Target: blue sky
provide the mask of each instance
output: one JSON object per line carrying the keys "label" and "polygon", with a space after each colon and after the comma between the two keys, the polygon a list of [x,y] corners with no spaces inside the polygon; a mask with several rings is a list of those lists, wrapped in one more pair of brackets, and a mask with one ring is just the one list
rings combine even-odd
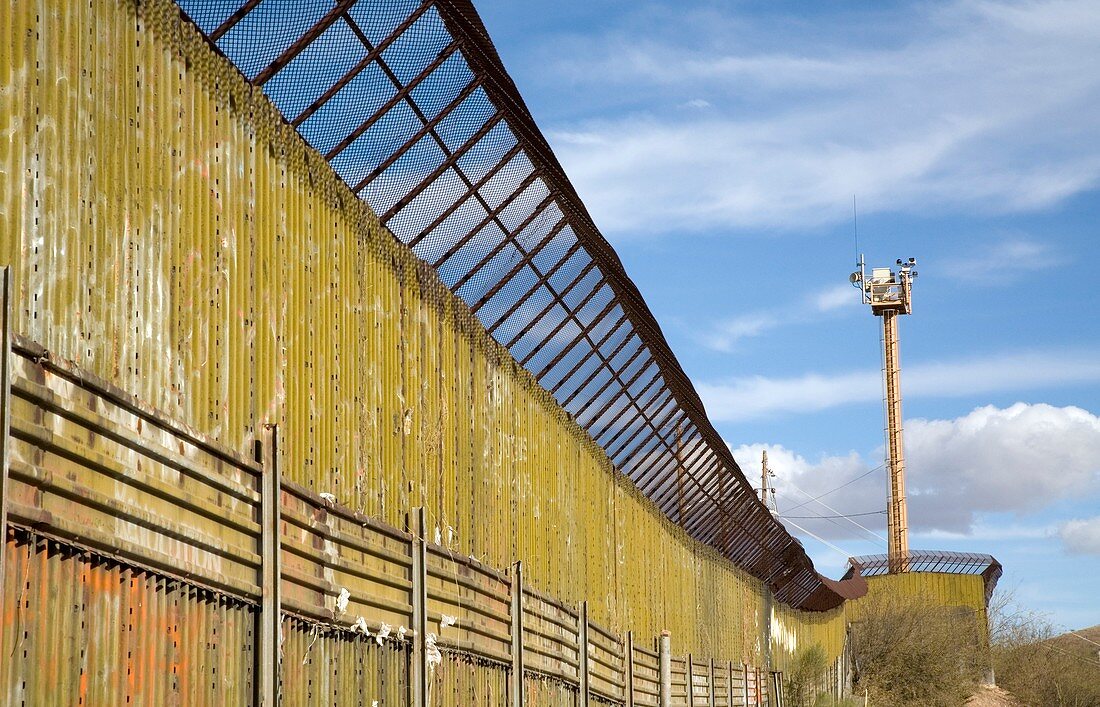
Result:
{"label": "blue sky", "polygon": [[[477,0],[477,7],[525,99],[605,235],[618,250],[743,468],[753,479],[764,447],[778,476],[779,509],[799,525],[851,555],[883,551],[885,492],[878,324],[846,281],[855,263],[854,195],[858,214],[858,246],[872,266],[912,256],[918,259],[913,314],[901,321],[912,548],[991,552],[1006,565],[1002,586],[1014,590],[1017,602],[1073,629],[1100,623],[1100,326],[1095,308],[1100,290],[1094,257],[1100,226],[1100,16],[1096,2],[805,3]],[[792,526],[825,574],[842,573],[845,556]],[[864,530],[844,520],[803,517],[855,513]],[[847,483],[820,503],[798,504]]]}

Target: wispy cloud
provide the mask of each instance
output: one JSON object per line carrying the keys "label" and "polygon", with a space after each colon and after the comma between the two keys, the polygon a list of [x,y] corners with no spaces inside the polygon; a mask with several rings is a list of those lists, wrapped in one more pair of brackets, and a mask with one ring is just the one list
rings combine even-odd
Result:
{"label": "wispy cloud", "polygon": [[[851,194],[859,194],[862,210],[975,210],[1008,213],[1045,207],[1100,183],[1100,110],[1100,72],[1081,70],[1083,66],[1100,65],[1100,4],[1087,0],[1032,2],[957,0],[946,5],[915,5],[877,14],[891,40],[871,45],[851,40],[848,19],[823,19],[811,29],[792,21],[777,33],[760,18],[688,13],[657,24],[660,33],[641,27],[576,44],[575,51],[561,52],[556,74],[605,93],[667,96],[669,106],[710,104],[706,111],[620,110],[558,126],[550,133],[557,152],[603,228],[611,233],[654,232],[674,223],[677,229],[758,226],[785,228],[834,222],[848,218]],[[688,47],[670,37],[709,37]],[[669,32],[667,22],[680,23],[682,31]]]}
{"label": "wispy cloud", "polygon": [[1071,520],[1062,525],[1059,530],[1059,534],[1067,550],[1072,553],[1077,554],[1100,555],[1100,516],[1085,520]]}
{"label": "wispy cloud", "polygon": [[1059,527],[1055,524],[1030,525],[1017,523],[1009,523],[1001,525],[984,522],[978,522],[963,530],[955,530],[951,531],[936,529],[912,533],[916,537],[932,540],[958,540],[963,539],[993,541],[1020,540],[1044,540],[1057,536]]}
{"label": "wispy cloud", "polygon": [[761,312],[736,317],[720,321],[713,325],[709,331],[705,332],[699,336],[699,341],[712,350],[722,352],[731,352],[741,340],[758,336],[779,326],[783,322],[778,317],[770,313]]}
{"label": "wispy cloud", "polygon": [[[1100,382],[1100,352],[1083,351],[1041,351],[995,355],[961,360],[917,364],[907,367],[902,374],[907,397],[960,397],[984,393],[1025,391],[1041,387]],[[774,378],[755,376],[700,383],[697,387],[712,421],[735,422],[772,417],[783,414],[803,414],[849,404],[877,401],[882,397],[881,371],[868,369],[831,374],[811,373],[789,378]]]}
{"label": "wispy cloud", "polygon": [[846,307],[852,307],[860,303],[858,290],[848,285],[841,284],[830,287],[817,293],[812,299],[813,304],[817,311],[821,313],[831,312]]}
{"label": "wispy cloud", "polygon": [[858,293],[848,284],[828,287],[812,294],[803,302],[791,302],[780,308],[750,313],[720,320],[714,323],[707,329],[694,336],[699,343],[713,350],[726,353],[734,351],[743,340],[760,336],[781,327],[795,325],[814,320],[820,315],[846,308],[856,309],[860,302]]}
{"label": "wispy cloud", "polygon": [[1025,274],[1045,271],[1064,264],[1065,260],[1050,243],[1038,241],[1021,234],[1010,234],[997,241],[988,242],[950,259],[941,266],[945,275],[974,279],[978,273],[990,273],[996,276],[982,280],[990,284],[1010,284]]}

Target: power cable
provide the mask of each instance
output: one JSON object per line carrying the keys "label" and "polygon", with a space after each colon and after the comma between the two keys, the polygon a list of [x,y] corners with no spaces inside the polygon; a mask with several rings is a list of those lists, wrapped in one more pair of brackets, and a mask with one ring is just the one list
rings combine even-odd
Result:
{"label": "power cable", "polygon": [[[793,488],[806,496],[816,503],[824,507],[833,513],[843,517],[841,512],[818,499],[814,499],[808,492],[806,492],[792,482],[786,482]],[[886,538],[882,536],[850,518],[844,517],[843,519],[862,529],[862,530],[878,539],[883,543],[887,542]]]}
{"label": "power cable", "polygon": [[1063,626],[1062,628],[1065,629],[1065,633],[1075,636],[1093,645],[1100,647],[1100,643],[1092,640],[1078,633]]}
{"label": "power cable", "polygon": [[877,466],[835,488],[821,494],[808,501],[802,503],[791,508],[792,511],[803,507],[814,501],[836,492],[866,477],[875,472],[883,469],[887,466],[885,462]]}
{"label": "power cable", "polygon": [[812,537],[843,556],[847,559],[853,557],[852,554],[842,549],[821,537],[793,522],[789,522],[792,526]]}
{"label": "power cable", "polygon": [[841,518],[845,518],[860,517],[876,515],[885,515],[887,511],[883,510],[878,511],[830,516],[821,515],[811,516],[791,516],[780,514],[780,518],[803,519],[818,519]]}
{"label": "power cable", "polygon": [[[813,516],[814,519],[821,519],[825,520],[843,530],[847,530],[846,526],[844,526],[839,523],[834,518],[837,516],[827,516],[818,514],[820,515]],[[786,496],[787,494],[784,492],[780,492],[780,495]]]}
{"label": "power cable", "polygon": [[1100,666],[1100,661],[1089,659],[1055,646],[1047,644],[1043,647],[1065,655],[1092,666]]}

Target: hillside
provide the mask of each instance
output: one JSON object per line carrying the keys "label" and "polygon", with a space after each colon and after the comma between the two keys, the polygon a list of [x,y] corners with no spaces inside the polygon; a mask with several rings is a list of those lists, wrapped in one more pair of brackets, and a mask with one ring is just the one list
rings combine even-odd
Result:
{"label": "hillside", "polygon": [[1100,668],[1100,624],[1092,627],[1068,632],[1051,639],[1049,643],[1058,650],[1063,650],[1086,659],[1097,663],[1097,667]]}

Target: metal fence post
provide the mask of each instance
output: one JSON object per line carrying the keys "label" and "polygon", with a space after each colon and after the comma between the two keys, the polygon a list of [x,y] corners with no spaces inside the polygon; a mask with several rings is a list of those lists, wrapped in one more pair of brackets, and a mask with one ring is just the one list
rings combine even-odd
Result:
{"label": "metal fence post", "polygon": [[669,631],[665,630],[661,634],[658,647],[659,653],[660,685],[659,697],[660,707],[671,707],[671,639]]}
{"label": "metal fence post", "polygon": [[693,658],[691,653],[688,653],[686,659],[686,666],[685,675],[686,681],[687,703],[689,707],[695,707],[694,693]]}
{"label": "metal fence post", "polygon": [[523,594],[522,563],[518,561],[513,564],[511,583],[511,627],[512,688],[511,693],[513,707],[522,707],[524,703],[524,666],[523,643]]}
{"label": "metal fence post", "polygon": [[625,707],[635,707],[634,688],[634,640],[632,631],[628,631],[626,635],[625,644],[625,658],[624,662],[625,684]]}
{"label": "metal fence post", "polygon": [[716,707],[716,693],[715,680],[714,659],[710,657],[709,662],[708,693],[708,707]]}
{"label": "metal fence post", "polygon": [[742,662],[743,678],[743,697],[744,701],[743,704],[747,707],[750,705],[749,674],[750,676],[748,663]]}
{"label": "metal fence post", "polygon": [[2,459],[0,459],[0,607],[6,607],[3,595],[6,539],[7,535],[7,510],[10,445],[10,411],[12,360],[11,349],[12,327],[12,270],[10,266],[4,266],[0,271],[0,350],[0,437]]}
{"label": "metal fence post", "polygon": [[727,706],[732,707],[735,705],[734,698],[734,689],[733,685],[734,679],[733,665],[732,661],[727,661]]}
{"label": "metal fence post", "polygon": [[281,483],[278,459],[278,433],[276,425],[264,425],[257,455],[262,466],[261,479],[261,529],[260,534],[261,556],[261,608],[259,620],[260,649],[256,652],[259,662],[256,673],[259,689],[259,703],[265,707],[275,707],[279,701],[279,686],[281,661],[279,653],[279,641],[281,614],[280,582],[281,578],[280,537],[280,497]]}
{"label": "metal fence post", "polygon": [[413,536],[411,541],[412,577],[412,625],[413,639],[410,660],[409,693],[409,703],[411,707],[423,707],[427,704],[428,684],[428,677],[426,647],[427,629],[427,583],[426,578],[427,544],[425,539],[426,527],[425,512],[422,506],[412,510],[408,521],[409,531]]}
{"label": "metal fence post", "polygon": [[585,600],[581,605],[581,613],[579,625],[579,650],[578,663],[580,704],[585,706],[589,705],[589,669],[588,650],[589,646],[588,627],[588,604]]}

